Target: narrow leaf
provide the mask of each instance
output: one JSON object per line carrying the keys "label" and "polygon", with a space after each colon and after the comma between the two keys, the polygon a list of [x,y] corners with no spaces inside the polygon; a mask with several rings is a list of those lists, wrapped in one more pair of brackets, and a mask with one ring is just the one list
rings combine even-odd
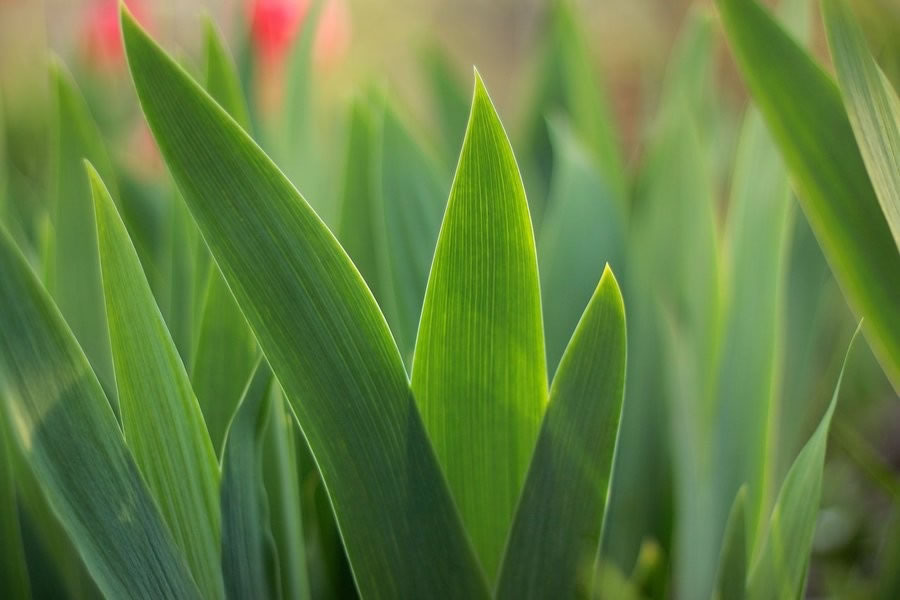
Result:
{"label": "narrow leaf", "polygon": [[[12,444],[9,438],[9,430],[5,421],[3,408],[0,406],[0,541],[0,597],[14,599],[18,598],[25,599],[31,597],[28,576],[28,569],[26,565],[16,498],[16,481],[13,467]],[[0,369],[0,382],[2,382],[2,369]]]}
{"label": "narrow leaf", "polygon": [[900,100],[886,77],[868,51],[862,32],[844,0],[824,0],[822,5],[826,31],[839,83],[852,128],[873,187],[898,248],[900,248]]}
{"label": "narrow leaf", "polygon": [[719,561],[718,572],[715,591],[713,596],[714,600],[741,600],[745,599],[746,573],[748,562],[748,547],[746,514],[747,486],[742,486],[735,498],[731,508],[725,529]]}
{"label": "narrow leaf", "polygon": [[607,266],[564,355],[550,391],[550,398],[504,557],[498,587],[498,598],[568,598],[589,597],[609,490],[612,466],[624,393],[626,360],[626,334],[624,304],[615,277]]}
{"label": "narrow leaf", "polygon": [[0,342],[0,382],[6,419],[41,488],[104,595],[117,598],[150,597],[201,598],[183,557],[175,545],[125,443],[102,388],[61,315],[7,234],[0,231]]}
{"label": "narrow leaf", "polygon": [[900,255],[868,177],[838,91],[834,83],[756,1],[749,0],[719,0],[718,4],[729,41],[746,80],[788,167],[802,207],[851,308],[864,318],[863,331],[895,389],[900,389],[900,289]]}
{"label": "narrow leaf", "polygon": [[534,241],[524,189],[508,139],[480,77],[476,74],[473,104],[460,159],[443,222],[428,283],[413,363],[412,385],[422,416],[463,518],[488,577],[494,579],[547,401],[547,384],[539,289]]}
{"label": "narrow leaf", "polygon": [[220,522],[218,500],[218,471],[211,444],[186,372],[141,268],[137,255],[110,196],[95,170],[87,165],[95,206],[103,282],[123,425],[127,443],[178,545],[184,553],[199,586],[207,598],[223,597],[219,555]]}
{"label": "narrow leaf", "polygon": [[487,590],[416,409],[398,351],[373,298],[342,248],[292,185],[232,119],[123,11],[123,35],[132,76],[146,116],[167,163],[212,252],[286,394],[323,476],[360,593],[372,598],[416,597],[440,590],[449,597],[484,598]]}
{"label": "narrow leaf", "polygon": [[858,328],[851,341],[830,403],[817,428],[795,460],[784,481],[772,511],[766,537],[749,573],[747,595],[752,600],[774,598],[797,598],[802,596],[821,497],[824,463],[829,430],[839,394],[844,372],[854,342],[859,332]]}
{"label": "narrow leaf", "polygon": [[[273,378],[267,364],[261,362],[257,365],[229,426],[223,451],[221,496],[222,516],[222,569],[227,597],[235,599],[281,598],[277,555],[268,520],[268,503],[263,482],[263,444],[271,410],[271,389]],[[289,568],[300,568],[297,564]]]}
{"label": "narrow leaf", "polygon": [[236,67],[230,55],[220,34],[211,19],[207,18],[205,23],[206,88],[209,93],[246,131],[250,131],[249,113],[247,108]]}

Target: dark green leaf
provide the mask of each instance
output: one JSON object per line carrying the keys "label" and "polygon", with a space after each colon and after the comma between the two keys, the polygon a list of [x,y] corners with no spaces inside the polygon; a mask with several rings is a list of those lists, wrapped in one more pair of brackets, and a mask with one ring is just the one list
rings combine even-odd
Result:
{"label": "dark green leaf", "polygon": [[713,596],[714,600],[741,600],[745,599],[746,573],[748,565],[748,555],[749,543],[747,537],[748,530],[746,515],[747,487],[742,486],[733,502],[725,528],[719,562],[716,588]]}

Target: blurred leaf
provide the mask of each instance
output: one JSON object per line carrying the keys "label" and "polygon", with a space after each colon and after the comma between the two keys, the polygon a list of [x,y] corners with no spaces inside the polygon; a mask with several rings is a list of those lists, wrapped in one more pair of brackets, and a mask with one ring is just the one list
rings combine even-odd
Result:
{"label": "blurred leaf", "polygon": [[421,596],[439,588],[449,596],[478,598],[488,593],[418,414],[399,355],[383,317],[345,252],[296,190],[237,124],[148,37],[127,12],[123,12],[123,35],[132,76],[147,119],[168,164],[216,260],[287,395],[326,484],[360,593],[373,597]]}
{"label": "blurred leaf", "polygon": [[900,8],[894,0],[856,0],[852,6],[865,33],[869,48],[888,78],[891,82],[896,93],[900,94],[900,34]]}
{"label": "blurred leaf", "polygon": [[60,314],[7,234],[0,231],[0,323],[0,363],[6,419],[53,510],[62,523],[103,593],[111,597],[158,597],[201,598],[182,555],[175,545],[129,452],[106,398],[84,355]]}
{"label": "blurred leaf", "polygon": [[424,421],[462,517],[490,582],[495,579],[503,550],[543,416],[548,394],[539,286],[533,233],[521,177],[506,134],[480,77],[476,74],[472,108],[458,167],[449,198],[426,291],[413,364],[412,385]]}
{"label": "blurred leaf", "polygon": [[167,181],[165,197],[166,208],[165,237],[163,249],[161,300],[159,306],[169,333],[175,344],[182,363],[189,365],[193,363],[193,352],[195,344],[194,321],[199,311],[196,306],[199,302],[196,290],[199,281],[205,281],[205,277],[198,277],[197,270],[201,263],[198,259],[201,242],[197,229],[177,190]]}
{"label": "blurred leaf", "polygon": [[548,373],[554,372],[579,321],[580,313],[590,300],[605,263],[609,263],[620,274],[624,272],[625,250],[625,227],[622,206],[610,188],[608,179],[600,173],[591,157],[581,145],[565,121],[553,120],[550,125],[554,162],[548,205],[539,232],[537,242],[543,313],[546,338]]}
{"label": "blurred leaf", "polygon": [[382,254],[379,267],[383,284],[382,306],[406,365],[411,365],[417,332],[428,278],[450,184],[441,177],[433,160],[417,142],[391,106],[385,102],[375,168],[381,179],[377,185],[376,230],[376,247]]}
{"label": "blurred leaf", "polygon": [[469,111],[469,100],[466,87],[460,77],[450,57],[444,49],[435,43],[427,47],[422,55],[422,69],[424,73],[431,103],[440,127],[443,153],[448,163],[454,168],[462,143]]}
{"label": "blurred leaf", "polygon": [[861,31],[844,0],[823,0],[823,16],[834,63],[848,116],[873,187],[898,248],[900,248],[900,100],[885,76],[869,53]]}
{"label": "blurred leaf", "polygon": [[749,539],[747,539],[748,527],[746,518],[747,486],[741,486],[734,500],[726,523],[718,565],[718,571],[715,591],[713,596],[714,600],[741,600],[745,599],[746,573],[748,562]]}
{"label": "blurred leaf", "polygon": [[[802,598],[816,521],[819,511],[826,448],[831,421],[839,394],[844,372],[842,368],[830,403],[819,425],[794,462],[780,490],[771,515],[766,536],[748,574],[747,597],[751,599],[788,598]],[[856,329],[844,361],[845,366],[860,328]]]}
{"label": "blurred leaf", "polygon": [[207,18],[204,23],[205,29],[206,88],[209,93],[238,123],[246,131],[251,132],[249,114],[235,65],[220,34],[211,19]]}
{"label": "blurred leaf", "polygon": [[138,258],[111,198],[95,170],[89,166],[88,170],[94,201],[104,288],[123,425],[127,443],[178,545],[184,552],[195,578],[206,597],[224,597],[220,568],[220,516],[218,502],[218,471],[211,443],[186,373],[141,269]]}
{"label": "blurred leaf", "polygon": [[589,596],[609,490],[613,456],[616,444],[625,383],[626,349],[625,308],[615,277],[607,265],[566,350],[550,391],[550,399],[505,552],[498,584],[497,598],[572,598]]}
{"label": "blurred leaf", "polygon": [[373,155],[374,145],[374,126],[372,114],[361,99],[352,103],[349,121],[349,136],[342,180],[341,209],[337,237],[377,299],[381,297],[381,283],[378,278],[376,242],[374,237],[375,209],[375,168]]}
{"label": "blurred leaf", "polygon": [[50,272],[54,275],[47,286],[62,314],[89,360],[115,410],[117,394],[104,305],[95,227],[89,187],[85,179],[82,161],[86,158],[96,165],[115,191],[113,172],[101,135],[90,114],[88,107],[71,77],[59,62],[53,61],[50,70],[52,90],[56,99],[56,118],[53,184],[55,199],[54,231]]}
{"label": "blurred leaf", "polygon": [[774,443],[780,355],[778,350],[783,328],[780,316],[783,304],[790,216],[792,205],[786,171],[776,147],[759,112],[751,108],[745,117],[735,161],[726,227],[726,237],[729,250],[724,270],[729,276],[716,403],[714,468],[720,526],[724,526],[728,509],[741,486],[748,483],[745,511],[751,547],[755,544],[762,512],[769,509],[774,483]]}
{"label": "blurred leaf", "polygon": [[[295,434],[295,423],[284,405],[285,401],[279,386],[275,385],[272,390],[272,412],[266,434],[263,463],[265,482],[268,498],[271,529],[277,549],[280,567],[281,586],[284,598],[292,600],[305,600],[311,598],[301,507],[302,501],[300,475]],[[299,442],[306,452],[305,442],[302,438]],[[330,521],[333,527],[333,515],[329,515]]]}
{"label": "blurred leaf", "polygon": [[[0,407],[0,541],[0,597],[12,599],[25,599],[31,597],[28,575],[19,521],[16,494],[16,484],[11,453],[13,449],[7,438],[10,432],[5,421],[2,407]],[[0,379],[4,372],[0,368]]]}
{"label": "blurred leaf", "polygon": [[[235,599],[282,598],[278,569],[278,558],[268,519],[268,502],[263,481],[263,444],[271,410],[270,390],[273,382],[272,374],[267,364],[259,361],[229,425],[223,450],[221,496],[222,518],[222,568],[227,596]],[[300,568],[297,564],[289,568]]]}
{"label": "blurred leaf", "polygon": [[868,341],[895,388],[900,390],[900,302],[900,256],[869,180],[838,91],[833,82],[781,28],[758,3],[747,0],[719,0],[718,5],[729,40],[747,82],[791,173],[801,204],[850,306],[865,319],[863,327]]}

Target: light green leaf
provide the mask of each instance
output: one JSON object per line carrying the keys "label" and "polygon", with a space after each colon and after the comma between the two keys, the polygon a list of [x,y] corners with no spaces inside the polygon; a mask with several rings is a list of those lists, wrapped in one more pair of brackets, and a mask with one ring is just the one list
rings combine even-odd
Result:
{"label": "light green leaf", "polygon": [[374,165],[373,153],[374,147],[374,128],[373,117],[363,101],[358,99],[352,103],[349,120],[349,133],[342,180],[341,209],[337,235],[343,246],[376,298],[380,298],[381,287],[378,274],[376,245],[374,235],[375,212]]}
{"label": "light green leaf", "polygon": [[[308,456],[304,440],[295,438],[296,425],[285,404],[284,396],[277,384],[272,391],[272,413],[266,435],[264,461],[264,475],[270,510],[270,523],[279,558],[281,583],[284,598],[292,600],[306,600],[312,597],[310,589],[310,578],[308,574],[301,501],[305,500],[301,493],[300,468],[297,443],[304,444],[301,450]],[[328,513],[330,526],[334,527],[334,516]]]}
{"label": "light green leaf", "polygon": [[229,116],[142,30],[127,12],[123,12],[123,35],[132,76],[149,125],[197,223],[276,376],[281,383],[323,476],[360,594],[374,598],[416,597],[440,590],[450,597],[480,598],[488,593],[414,403],[398,350],[370,292],[339,244],[288,180]]}
{"label": "light green leaf", "polygon": [[128,445],[178,545],[182,550],[198,584],[207,598],[224,597],[220,568],[220,518],[218,500],[218,470],[210,441],[186,372],[141,268],[137,255],[110,196],[95,170],[87,165],[94,200],[104,289],[123,426]]}
{"label": "light green leaf", "polygon": [[788,167],[802,207],[851,308],[865,318],[863,328],[868,341],[896,390],[900,388],[900,287],[900,256],[869,179],[838,91],[833,82],[789,36],[756,1],[749,0],[718,0],[720,14],[738,63]]}
{"label": "light green leaf", "polygon": [[381,296],[383,309],[406,364],[411,366],[415,343],[427,282],[450,183],[442,178],[434,161],[416,141],[393,108],[386,101],[383,111],[380,140],[376,160],[376,169],[381,181],[377,184],[376,231],[376,247],[381,253],[379,270],[383,286]]}
{"label": "light green leaf", "polygon": [[539,287],[533,234],[524,189],[509,141],[480,77],[476,72],[473,104],[460,158],[437,245],[425,297],[413,363],[412,386],[427,429],[463,519],[490,581],[495,577],[547,401],[547,381]]}
{"label": "light green leaf", "polygon": [[59,62],[53,61],[50,70],[52,89],[56,99],[56,125],[54,143],[53,193],[55,197],[54,232],[49,270],[53,275],[47,286],[64,317],[87,356],[115,409],[117,395],[104,304],[95,226],[91,204],[90,188],[85,180],[82,161],[86,158],[96,165],[107,181],[113,182],[113,171],[101,136],[85,102],[71,77]]}
{"label": "light green leaf", "polygon": [[[28,575],[28,569],[26,565],[16,498],[16,480],[13,467],[12,444],[8,439],[10,431],[5,421],[3,408],[0,406],[0,541],[0,597],[12,599],[26,599],[31,597]],[[0,368],[0,390],[2,390],[2,382],[3,372]]]}
{"label": "light green leaf", "polygon": [[48,500],[104,595],[117,598],[154,597],[201,598],[183,557],[175,545],[125,443],[102,388],[61,315],[6,232],[0,231],[0,342],[0,394],[7,423]]}
{"label": "light green leaf", "polygon": [[747,486],[742,486],[734,499],[725,528],[719,562],[716,588],[713,596],[714,600],[743,600],[745,596],[747,563],[749,546],[747,536],[748,530],[746,518]]}
{"label": "light green leaf", "polygon": [[626,363],[626,333],[624,304],[615,277],[607,265],[564,354],[550,392],[550,399],[507,545],[498,584],[498,599],[589,597],[607,501],[624,391]]}
{"label": "light green leaf", "polygon": [[247,132],[251,131],[250,126],[249,114],[244,97],[236,67],[219,32],[211,19],[206,18],[205,25],[206,90]]}
{"label": "light green leaf", "polygon": [[839,394],[845,368],[859,328],[851,341],[830,403],[817,428],[795,460],[780,490],[769,521],[768,530],[760,551],[755,558],[749,571],[747,597],[752,600],[763,600],[773,598],[800,598],[805,582],[812,542],[821,496],[824,462],[829,429]]}
{"label": "light green leaf", "polygon": [[[263,444],[271,410],[271,387],[274,379],[267,364],[259,362],[228,427],[222,458],[221,506],[222,510],[222,568],[227,596],[234,599],[281,598],[278,558],[268,519],[268,502],[263,481]],[[288,568],[299,568],[303,565],[289,565]]]}
{"label": "light green leaf", "polygon": [[593,294],[604,263],[608,263],[621,274],[624,270],[625,252],[625,227],[623,210],[608,181],[599,171],[590,155],[578,141],[565,121],[557,119],[550,122],[550,133],[553,147],[554,163],[549,199],[537,240],[542,303],[547,349],[548,372],[554,372],[579,321],[581,313]]}
{"label": "light green leaf", "polygon": [[716,395],[714,482],[718,496],[719,526],[724,526],[728,509],[741,486],[749,485],[745,508],[751,546],[755,543],[762,513],[768,511],[773,495],[774,445],[779,354],[782,326],[780,314],[783,305],[787,247],[792,200],[784,164],[759,112],[751,108],[745,118],[736,155],[725,234],[728,254],[724,271],[729,274],[722,347]]}
{"label": "light green leaf", "polygon": [[823,0],[822,13],[838,80],[851,124],[871,181],[896,244],[900,249],[900,100],[886,77],[868,51],[862,32],[844,0]]}

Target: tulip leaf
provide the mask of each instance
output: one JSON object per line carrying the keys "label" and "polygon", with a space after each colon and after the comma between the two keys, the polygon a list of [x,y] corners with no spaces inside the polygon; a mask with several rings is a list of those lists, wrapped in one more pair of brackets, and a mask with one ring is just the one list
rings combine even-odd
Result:
{"label": "tulip leaf", "polygon": [[88,172],[94,199],[104,289],[123,426],[127,443],[177,543],[186,556],[196,581],[206,597],[224,597],[220,568],[220,525],[218,495],[218,469],[210,440],[186,372],[141,268],[138,257],[112,199],[96,171],[89,165]]}
{"label": "tulip leaf", "polygon": [[898,248],[900,248],[900,100],[886,77],[867,49],[863,34],[845,0],[823,0],[823,17],[838,80],[853,131],[873,186]]}
{"label": "tulip leaf", "polygon": [[800,203],[850,307],[864,318],[863,330],[879,362],[896,389],[900,389],[900,289],[900,255],[867,173],[837,87],[827,75],[758,2],[751,0],[717,0],[728,39],[739,66],[789,169]]}
{"label": "tulip leaf", "polygon": [[8,235],[0,230],[0,344],[0,394],[7,423],[44,494],[103,593],[109,597],[160,597],[201,598],[182,553],[178,550],[130,453],[103,390],[62,316]]}
{"label": "tulip leaf", "polygon": [[248,135],[145,33],[126,10],[122,12],[123,35],[130,69],[144,113],[170,170],[211,251],[287,397],[322,475],[360,594],[371,598],[420,597],[438,590],[450,597],[485,598],[487,588],[417,411],[398,350],[370,292],[342,248],[300,194]]}
{"label": "tulip leaf", "polygon": [[748,547],[746,513],[747,490],[746,486],[742,486],[734,499],[725,528],[719,562],[718,572],[715,591],[713,596],[714,600],[744,600],[745,594]]}
{"label": "tulip leaf", "polygon": [[615,277],[607,266],[564,354],[550,391],[550,399],[508,541],[498,585],[498,598],[561,598],[588,597],[592,588],[592,576],[605,514],[624,392],[626,359],[626,334],[624,304]]}
{"label": "tulip leaf", "polygon": [[[273,381],[271,371],[263,361],[257,365],[228,427],[222,458],[221,506],[222,510],[222,569],[227,597],[236,599],[281,598],[278,558],[268,519],[268,504],[263,479],[263,445],[271,411],[271,389]],[[303,565],[289,565],[289,568],[301,568]]]}

